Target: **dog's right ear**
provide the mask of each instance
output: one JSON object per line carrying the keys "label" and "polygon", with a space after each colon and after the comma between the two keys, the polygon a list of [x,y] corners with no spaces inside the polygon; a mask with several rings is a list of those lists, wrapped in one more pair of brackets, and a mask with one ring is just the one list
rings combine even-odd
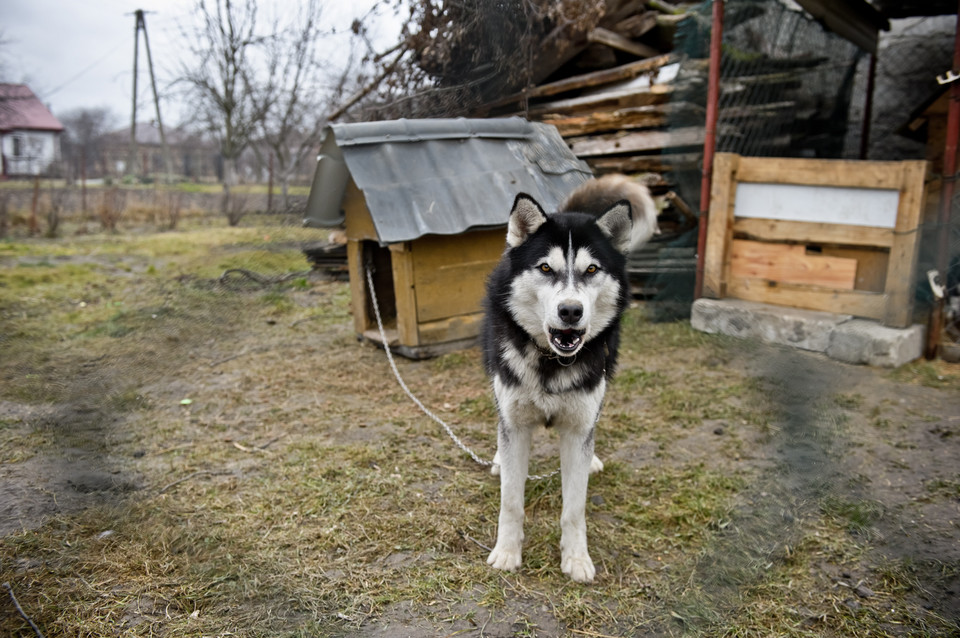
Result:
{"label": "dog's right ear", "polygon": [[516,198],[509,218],[507,236],[507,245],[512,248],[519,246],[545,222],[547,218],[546,214],[538,203],[530,196],[524,193],[519,193]]}

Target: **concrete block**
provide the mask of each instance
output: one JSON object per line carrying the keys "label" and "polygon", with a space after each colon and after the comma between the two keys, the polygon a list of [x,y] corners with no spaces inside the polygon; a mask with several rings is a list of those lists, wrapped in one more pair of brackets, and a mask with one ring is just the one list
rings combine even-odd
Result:
{"label": "concrete block", "polygon": [[758,340],[767,343],[786,345],[823,353],[830,344],[831,333],[840,325],[852,319],[852,315],[846,315],[771,305],[735,299],[724,299],[720,300],[701,298],[694,302],[691,311],[691,324],[695,329],[705,332]]}
{"label": "concrete block", "polygon": [[825,352],[831,358],[849,363],[886,367],[897,367],[922,356],[925,340],[925,330],[923,326],[916,324],[904,329],[889,328],[870,320],[854,319],[838,326],[830,336],[830,342]]}

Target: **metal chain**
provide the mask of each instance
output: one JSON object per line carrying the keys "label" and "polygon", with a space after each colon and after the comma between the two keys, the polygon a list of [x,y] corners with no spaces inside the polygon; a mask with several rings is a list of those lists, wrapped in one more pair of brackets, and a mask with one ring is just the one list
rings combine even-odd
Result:
{"label": "metal chain", "polygon": [[[381,316],[372,276],[372,267],[367,266],[365,270],[373,308],[383,346],[390,366],[397,381],[405,393],[411,400],[423,413],[442,427],[457,447],[467,454],[477,463],[487,468],[495,464],[493,462],[481,458],[473,451],[455,434],[447,423],[424,405],[411,391],[402,378],[389,346],[386,333]],[[561,471],[557,469],[550,473],[541,475],[528,475],[528,480],[543,480],[554,476]]]}

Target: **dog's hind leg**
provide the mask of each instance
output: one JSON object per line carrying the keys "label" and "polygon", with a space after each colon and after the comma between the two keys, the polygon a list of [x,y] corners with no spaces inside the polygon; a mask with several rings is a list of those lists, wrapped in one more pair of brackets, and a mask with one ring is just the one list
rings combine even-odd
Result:
{"label": "dog's hind leg", "polygon": [[490,473],[495,476],[500,476],[500,453],[498,448],[492,460],[490,468]]}
{"label": "dog's hind leg", "polygon": [[598,473],[604,469],[604,465],[602,461],[595,455],[593,455],[590,465],[589,473],[592,474]]}
{"label": "dog's hind leg", "polygon": [[[590,473],[595,474],[603,471],[603,462],[595,453],[590,461]],[[500,476],[500,450],[497,450],[497,453],[493,455],[493,459],[490,463],[490,473],[496,476]]]}
{"label": "dog's hind leg", "polygon": [[[604,469],[604,464],[595,454],[592,458],[590,465],[590,474],[596,474]],[[490,473],[495,476],[500,476],[500,455],[498,450],[495,454],[491,462]]]}
{"label": "dog's hind leg", "polygon": [[500,468],[501,494],[501,502],[496,543],[488,558],[487,562],[496,569],[515,570],[520,565],[522,552],[525,484],[528,470],[531,438],[531,428],[526,426],[512,427],[502,420],[498,432],[498,457]]}

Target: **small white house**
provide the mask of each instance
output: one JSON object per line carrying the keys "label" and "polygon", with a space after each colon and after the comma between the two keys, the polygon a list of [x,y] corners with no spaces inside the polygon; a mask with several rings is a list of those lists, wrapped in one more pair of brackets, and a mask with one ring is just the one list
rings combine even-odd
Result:
{"label": "small white house", "polygon": [[0,154],[2,158],[2,178],[43,175],[51,172],[51,168],[60,158],[60,136],[65,127],[58,120],[25,84],[0,84]]}

